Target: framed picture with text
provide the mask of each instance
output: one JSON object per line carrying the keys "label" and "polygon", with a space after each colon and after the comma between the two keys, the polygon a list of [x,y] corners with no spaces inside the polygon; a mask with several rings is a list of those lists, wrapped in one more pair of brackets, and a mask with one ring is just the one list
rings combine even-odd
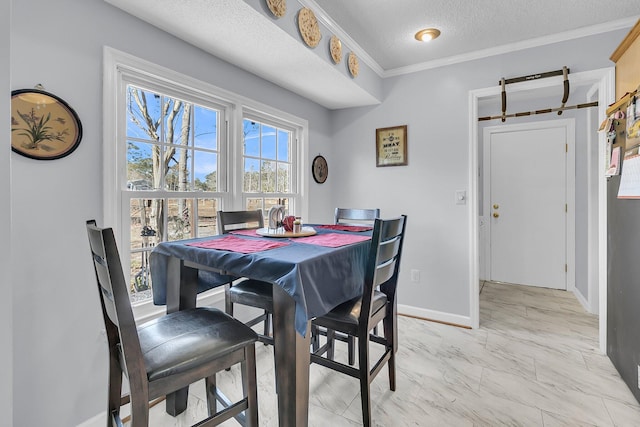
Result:
{"label": "framed picture with text", "polygon": [[408,164],[407,153],[407,125],[398,126],[376,129],[376,167],[393,166],[400,166]]}

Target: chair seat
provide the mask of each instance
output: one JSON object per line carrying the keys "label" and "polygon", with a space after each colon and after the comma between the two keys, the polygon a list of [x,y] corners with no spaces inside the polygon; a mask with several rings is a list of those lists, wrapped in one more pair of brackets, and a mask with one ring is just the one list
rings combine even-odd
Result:
{"label": "chair seat", "polygon": [[[357,327],[361,309],[362,297],[357,297],[336,307],[328,313],[314,320],[314,324],[338,331],[349,333],[356,335]],[[387,305],[387,298],[385,294],[378,291],[374,291],[372,302],[371,318],[375,318],[377,313]]]}
{"label": "chair seat", "polygon": [[273,313],[273,295],[272,287],[273,285],[267,282],[250,279],[246,279],[232,286],[229,290],[229,294],[232,303],[237,303],[263,309]]}
{"label": "chair seat", "polygon": [[200,366],[243,348],[257,339],[256,333],[244,324],[221,311],[213,308],[197,308],[175,312],[141,325],[138,329],[141,349],[146,366],[148,379],[152,381],[196,369]]}

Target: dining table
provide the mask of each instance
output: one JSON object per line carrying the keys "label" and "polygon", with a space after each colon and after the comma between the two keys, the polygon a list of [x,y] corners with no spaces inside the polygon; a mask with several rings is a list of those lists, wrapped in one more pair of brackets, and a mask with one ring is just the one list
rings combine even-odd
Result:
{"label": "dining table", "polygon": [[[276,385],[279,426],[284,427],[306,427],[308,423],[310,344],[310,321],[315,317],[324,315],[340,304],[361,295],[364,281],[366,261],[369,252],[372,227],[316,224],[303,226],[298,234],[275,229],[258,229],[233,231],[229,234],[159,243],[150,254],[150,262],[154,305],[166,305],[167,313],[195,307],[198,293],[240,278],[256,279],[273,288],[273,327]],[[186,410],[188,388],[167,397],[166,411],[174,416]]]}

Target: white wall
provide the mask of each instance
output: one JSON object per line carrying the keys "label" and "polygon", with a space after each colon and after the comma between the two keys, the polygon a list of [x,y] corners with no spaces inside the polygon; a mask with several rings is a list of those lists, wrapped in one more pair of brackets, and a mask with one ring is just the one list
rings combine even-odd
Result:
{"label": "white wall", "polygon": [[[385,80],[385,98],[380,106],[337,111],[333,113],[333,125],[334,179],[344,183],[336,193],[335,200],[337,205],[381,207],[383,216],[408,214],[408,225],[400,281],[399,304],[420,308],[411,312],[442,320],[450,320],[456,316],[463,323],[470,315],[469,286],[469,233],[470,213],[467,205],[455,205],[454,195],[456,190],[476,191],[468,188],[470,162],[468,150],[468,94],[470,90],[494,86],[503,77],[514,77],[560,69],[565,65],[577,72],[613,66],[608,58],[628,30],[623,30],[445,67]],[[375,128],[408,124],[408,166],[375,168]],[[420,284],[409,281],[411,269],[420,269]]]}
{"label": "white wall", "polygon": [[[31,88],[38,83],[65,100],[77,111],[84,129],[82,143],[70,156],[55,161],[38,161],[11,154],[14,243],[11,248],[15,280],[11,283],[14,294],[15,356],[14,367],[14,426],[68,427],[76,425],[106,410],[106,345],[100,333],[102,322],[84,225],[86,219],[95,218],[102,224],[102,144],[113,141],[102,141],[102,51],[106,45],[265,103],[308,120],[310,124],[310,153],[322,152],[329,157],[330,117],[327,110],[209,55],[132,17],[100,0],[21,0],[13,3],[10,68],[12,89]],[[310,220],[323,215],[322,210],[330,206],[329,185],[320,186],[312,182],[310,186]],[[1,233],[9,223],[0,220]],[[7,175],[7,169],[0,167],[0,174]],[[2,307],[10,303],[2,297]],[[3,256],[9,249],[3,244]],[[2,200],[9,200],[4,191]],[[7,76],[4,67],[0,75]]]}
{"label": "white wall", "polygon": [[[0,6],[0,86],[4,95],[0,98],[0,117],[4,118],[0,127],[0,140],[4,141],[0,155],[0,198],[3,202],[0,211],[0,242],[11,242],[11,190],[10,181],[11,177],[10,146],[10,127],[7,119],[10,115],[10,71],[9,62],[11,18],[11,1],[2,1]],[[0,308],[0,340],[3,344],[0,354],[0,413],[4,422],[9,426],[13,425],[13,333],[12,329],[13,307],[13,286],[11,265],[11,244],[0,245]]]}

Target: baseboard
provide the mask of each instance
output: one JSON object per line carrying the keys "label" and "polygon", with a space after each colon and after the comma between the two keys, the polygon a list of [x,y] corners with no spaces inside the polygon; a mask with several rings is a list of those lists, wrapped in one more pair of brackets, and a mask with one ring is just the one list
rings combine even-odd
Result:
{"label": "baseboard", "polygon": [[574,287],[573,289],[573,293],[577,299],[581,304],[583,307],[587,312],[592,313],[590,309],[590,305],[589,303],[578,289]]}
{"label": "baseboard", "polygon": [[471,328],[472,326],[471,318],[468,316],[464,316],[432,310],[406,305],[398,304],[398,314],[404,315],[451,325],[464,327],[467,328]]}
{"label": "baseboard", "polygon": [[105,424],[107,419],[107,415],[106,411],[104,411],[87,420],[82,423],[77,425],[76,427],[104,427]]}

